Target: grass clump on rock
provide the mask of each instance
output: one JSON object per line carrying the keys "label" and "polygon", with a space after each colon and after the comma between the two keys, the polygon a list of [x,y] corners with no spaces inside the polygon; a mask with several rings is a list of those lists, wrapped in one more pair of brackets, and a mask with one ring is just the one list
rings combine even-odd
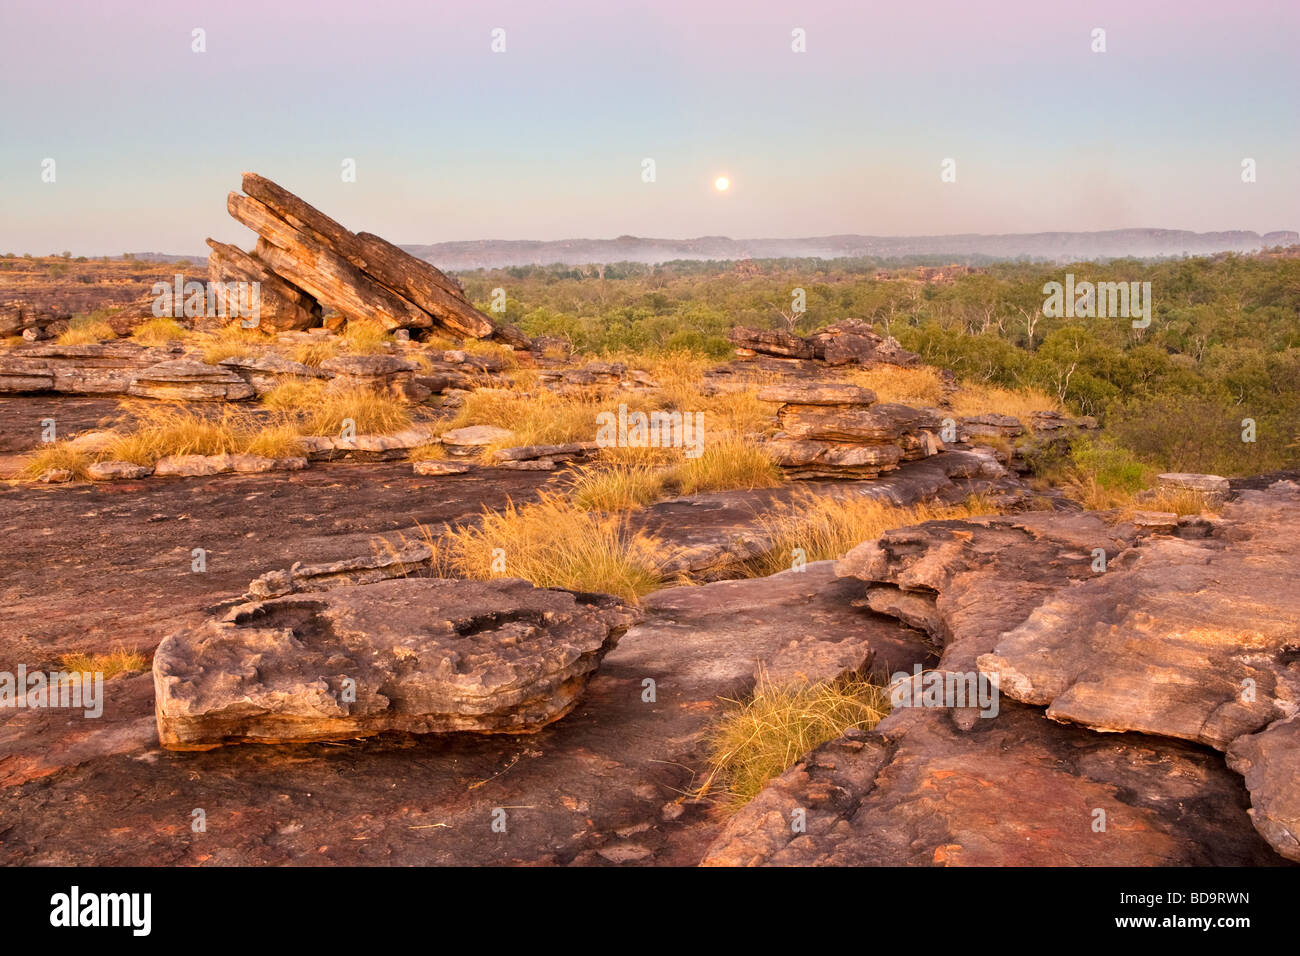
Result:
{"label": "grass clump on rock", "polygon": [[455,528],[436,542],[440,563],[451,575],[477,579],[516,577],[541,586],[612,594],[632,602],[660,585],[656,539],[631,529],[622,516],[580,510],[563,496],[545,492],[535,501],[520,506],[510,502],[502,510],[484,512],[476,524]]}
{"label": "grass clump on rock", "polygon": [[888,688],[857,676],[828,682],[775,685],[762,673],[751,696],[742,701],[728,701],[731,706],[708,734],[710,772],[697,794],[714,794],[733,813],[754,798],[766,783],[796,763],[810,751],[851,729],[872,730],[890,711]]}
{"label": "grass clump on rock", "polygon": [[388,434],[403,430],[411,425],[410,413],[401,401],[389,393],[381,393],[365,387],[339,388],[318,380],[293,380],[282,383],[261,398],[263,406],[282,412],[297,424],[304,435],[341,435],[347,421],[351,420],[357,434]]}

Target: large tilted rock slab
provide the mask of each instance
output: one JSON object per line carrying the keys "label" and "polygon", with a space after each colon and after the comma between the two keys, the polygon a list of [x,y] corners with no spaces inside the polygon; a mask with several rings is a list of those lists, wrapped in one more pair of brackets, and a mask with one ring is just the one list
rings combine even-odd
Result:
{"label": "large tilted rock slab", "polygon": [[236,246],[208,239],[207,243],[213,250],[208,259],[209,280],[216,285],[216,297],[229,315],[236,316],[241,303],[237,296],[226,302],[225,284],[233,282],[257,283],[259,288],[257,327],[273,332],[308,329],[321,324],[322,310],[318,302],[268,269],[265,265]]}
{"label": "large tilted rock slab", "polygon": [[165,638],[155,654],[156,711],[160,742],[169,749],[207,749],[234,742],[314,741],[363,737],[387,731],[418,733],[532,733],[563,716],[573,708],[602,658],[639,614],[610,597],[539,588],[514,578],[485,582],[414,578],[338,588],[308,596],[293,596],[238,606],[222,621],[210,621]]}
{"label": "large tilted rock slab", "polygon": [[332,247],[357,267],[383,285],[429,313],[454,332],[474,338],[486,337],[493,332],[493,322],[468,302],[460,285],[430,264],[409,254],[378,236],[368,233],[354,233],[272,181],[253,173],[244,173],[241,186],[248,195],[260,201],[282,218]]}
{"label": "large tilted rock slab", "polygon": [[293,227],[258,200],[233,192],[228,195],[227,208],[233,217],[259,234],[254,256],[275,272],[322,303],[338,311],[350,321],[378,320],[388,328],[429,328],[433,323],[431,316],[400,296],[371,279],[333,248],[316,242],[307,234]]}
{"label": "large tilted rock slab", "polygon": [[231,215],[260,234],[253,260],[352,320],[378,319],[391,328],[426,328],[437,323],[457,335],[483,339],[497,331],[491,320],[468,301],[459,285],[434,267],[371,233],[356,234],[272,181],[252,173],[244,173],[242,184],[246,197],[232,192],[227,202]]}
{"label": "large tilted rock slab", "polygon": [[[854,733],[819,748],[774,780],[729,822],[704,857],[705,865],[841,865],[1053,866],[1266,865],[1281,862],[1252,828],[1239,780],[1214,754],[1178,741],[1134,735],[1102,735],[1052,722],[1031,708],[1005,702],[1001,712],[969,733],[958,730],[940,708],[899,709],[870,734]],[[797,811],[803,811],[804,832],[791,826]]]}

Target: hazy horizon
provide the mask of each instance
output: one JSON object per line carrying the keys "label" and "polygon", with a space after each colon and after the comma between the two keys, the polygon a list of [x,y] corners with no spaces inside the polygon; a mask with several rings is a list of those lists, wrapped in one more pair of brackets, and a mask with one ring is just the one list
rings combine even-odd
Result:
{"label": "hazy horizon", "polygon": [[[252,234],[227,216],[224,199],[246,169],[272,178],[347,225],[404,244],[597,238],[813,238],[842,235],[909,237],[1163,229],[1205,232],[1295,230],[1300,223],[1298,111],[1300,11],[1294,3],[1248,0],[1225,10],[1210,2],[1158,0],[1137,10],[1114,1],[1046,7],[1018,0],[985,10],[950,1],[871,9],[824,1],[788,8],[774,4],[635,2],[618,9],[569,0],[542,9],[510,0],[483,7],[458,0],[433,8],[408,0],[353,4],[138,3],[128,12],[86,3],[45,4],[10,2],[0,66],[8,96],[0,163],[0,251],[112,256],[128,250],[200,254],[206,236],[251,247]],[[793,53],[791,30],[805,29],[807,53]],[[1241,182],[1242,159],[1257,163],[1257,182]],[[955,158],[957,182],[941,182],[941,163]],[[506,52],[492,53],[492,29],[505,28]],[[1090,51],[1096,27],[1106,30],[1106,53]],[[341,181],[343,160],[356,160],[356,182]],[[205,29],[206,53],[192,52],[194,28]],[[56,160],[56,182],[42,182],[42,162]],[[655,182],[641,179],[645,158],[655,160]],[[713,187],[723,174],[732,182],[725,194]]]}

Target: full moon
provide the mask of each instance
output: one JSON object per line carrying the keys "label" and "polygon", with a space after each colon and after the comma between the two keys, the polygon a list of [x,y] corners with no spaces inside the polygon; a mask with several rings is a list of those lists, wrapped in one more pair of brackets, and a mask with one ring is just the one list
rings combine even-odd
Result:
{"label": "full moon", "polygon": [[719,176],[715,181],[715,189],[719,191],[725,191],[729,189],[730,183],[729,178],[725,176]]}

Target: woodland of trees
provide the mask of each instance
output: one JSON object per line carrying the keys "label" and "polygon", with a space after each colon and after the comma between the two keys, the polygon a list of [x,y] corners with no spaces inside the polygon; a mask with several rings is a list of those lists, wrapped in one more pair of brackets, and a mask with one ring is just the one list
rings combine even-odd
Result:
{"label": "woodland of trees", "polygon": [[[507,318],[530,334],[566,337],[579,352],[688,350],[725,359],[733,351],[725,336],[731,326],[790,327],[802,334],[850,316],[868,320],[934,365],[950,369],[962,379],[1046,390],[1077,412],[1099,417],[1110,439],[1153,466],[1249,475],[1297,465],[1300,448],[1300,249],[1293,248],[1265,253],[1156,261],[1123,260],[1067,264],[1019,263],[960,265],[921,260],[755,260],[732,262],[615,263],[597,267],[523,267],[463,274],[466,291],[479,308],[489,308],[495,288],[506,290]],[[1125,319],[1050,318],[1043,315],[1044,286],[1069,272],[1079,281],[1151,281],[1152,324],[1137,330]],[[792,310],[794,289],[804,289],[806,312]],[[1246,419],[1254,421],[1255,442],[1241,441]]]}

